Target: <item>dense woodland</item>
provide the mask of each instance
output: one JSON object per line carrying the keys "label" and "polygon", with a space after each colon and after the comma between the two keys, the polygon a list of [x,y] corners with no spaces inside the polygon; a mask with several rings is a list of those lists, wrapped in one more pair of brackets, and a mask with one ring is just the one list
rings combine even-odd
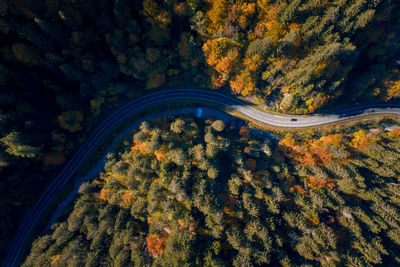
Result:
{"label": "dense woodland", "polygon": [[1,0],[0,6],[0,197],[0,259],[4,255],[16,226],[27,208],[32,205],[51,178],[55,176],[60,167],[93,127],[102,112],[110,110],[121,101],[141,95],[147,90],[161,86],[178,87],[185,85],[206,87],[209,81],[205,72],[206,66],[202,59],[201,44],[195,40],[186,15],[179,11],[176,3],[145,1],[83,1]]}
{"label": "dense woodland", "polygon": [[391,101],[400,95],[400,1],[391,0],[145,0],[0,0],[0,197],[0,259],[4,255],[18,223],[27,208],[32,205],[45,187],[101,117],[122,102],[158,89],[194,87],[230,90],[233,94],[247,96],[257,104],[267,104],[268,108],[282,112],[307,113],[345,102]]}
{"label": "dense woodland", "polygon": [[316,265],[331,266],[369,266],[377,264],[392,266],[400,264],[400,183],[400,130],[385,131],[377,129],[369,131],[361,129],[348,134],[333,133],[314,138],[299,138],[289,134],[280,140],[255,137],[251,129],[245,126],[239,129],[227,126],[223,121],[201,120],[178,117],[143,123],[126,145],[123,153],[115,152],[109,155],[104,174],[80,187],[80,193],[72,211],[65,219],[53,225],[50,232],[36,240],[23,266],[254,266],[270,264],[274,266]]}
{"label": "dense woodland", "polygon": [[349,1],[309,0],[275,1],[270,0],[244,1],[210,0],[206,13],[196,13],[196,30],[202,37],[204,43],[202,47],[207,63],[213,70],[210,74],[212,86],[217,88],[228,84],[233,92],[244,95],[255,95],[255,103],[267,103],[274,106],[277,111],[312,112],[322,107],[329,101],[338,98],[358,101],[374,97],[387,101],[400,95],[400,34],[400,14],[398,1],[362,0]]}

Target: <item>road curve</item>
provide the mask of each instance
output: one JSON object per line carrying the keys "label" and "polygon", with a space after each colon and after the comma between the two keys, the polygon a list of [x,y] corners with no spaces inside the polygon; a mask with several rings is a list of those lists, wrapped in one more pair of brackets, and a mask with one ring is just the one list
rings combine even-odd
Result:
{"label": "road curve", "polygon": [[108,134],[108,132],[132,115],[155,105],[161,104],[168,101],[182,100],[187,99],[193,101],[200,101],[218,105],[222,107],[228,107],[262,123],[279,127],[296,128],[303,128],[323,125],[343,120],[367,115],[380,114],[391,114],[400,115],[400,105],[374,105],[344,110],[328,114],[321,115],[299,116],[284,116],[268,113],[252,108],[245,103],[233,97],[212,91],[193,89],[179,89],[175,90],[167,90],[154,93],[136,99],[126,104],[104,119],[90,135],[85,142],[76,152],[58,175],[46,189],[36,203],[25,215],[20,224],[8,254],[2,266],[7,267],[11,267],[16,266],[20,255],[35,226],[46,209],[61,189],[72,177],[93,151],[99,141]]}

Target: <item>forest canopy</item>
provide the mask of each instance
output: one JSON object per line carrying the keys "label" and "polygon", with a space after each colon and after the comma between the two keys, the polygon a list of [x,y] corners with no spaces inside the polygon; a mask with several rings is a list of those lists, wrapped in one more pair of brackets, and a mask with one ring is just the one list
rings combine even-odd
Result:
{"label": "forest canopy", "polygon": [[105,172],[95,179],[82,185],[72,211],[62,220],[54,224],[51,231],[35,240],[23,266],[98,266],[102,265],[127,266],[259,266],[267,264],[275,266],[312,265],[332,265],[363,266],[379,264],[391,266],[400,264],[400,217],[399,213],[400,199],[400,130],[372,131],[360,130],[349,133],[333,133],[311,138],[300,138],[289,134],[280,140],[265,134],[261,135],[246,126],[234,128],[221,121],[201,120],[185,117],[172,118],[142,123],[122,152],[114,151],[105,165]]}
{"label": "forest canopy", "polygon": [[70,156],[104,116],[122,103],[153,91],[168,88],[203,88],[219,90],[243,97],[265,108],[286,113],[310,113],[334,107],[339,104],[369,103],[393,101],[400,96],[400,1],[391,0],[148,0],[0,0],[0,218],[0,258],[4,255],[19,222],[27,208],[31,206]]}
{"label": "forest canopy", "polygon": [[198,11],[194,17],[201,20],[194,25],[204,43],[202,47],[208,65],[212,68],[211,78],[212,87],[218,88],[228,84],[233,92],[247,96],[256,96],[256,102],[273,104],[277,110],[295,112],[314,112],[336,98],[357,100],[358,101],[377,97],[385,101],[400,96],[400,91],[398,86],[400,59],[399,15],[398,2],[394,1],[366,0],[345,1],[300,0],[278,1],[266,0],[250,1],[242,0],[238,1],[212,0],[207,1],[206,10]]}

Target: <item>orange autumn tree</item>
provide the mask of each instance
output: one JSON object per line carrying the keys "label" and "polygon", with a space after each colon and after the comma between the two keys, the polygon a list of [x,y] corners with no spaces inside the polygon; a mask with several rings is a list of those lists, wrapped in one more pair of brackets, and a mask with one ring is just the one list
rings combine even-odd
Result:
{"label": "orange autumn tree", "polygon": [[329,152],[327,148],[323,147],[319,147],[321,148],[314,149],[308,148],[308,150],[302,155],[303,157],[300,156],[298,159],[302,164],[307,165],[318,165],[323,166],[327,164],[332,161],[332,156]]}
{"label": "orange autumn tree", "polygon": [[[254,2],[241,0],[233,2],[225,0],[217,0],[215,1],[208,1],[209,5],[209,9],[206,14],[208,19],[207,28],[208,34],[214,37],[207,36],[208,40],[203,44],[203,51],[208,65],[212,68],[213,72],[211,75],[211,84],[213,88],[218,88],[224,86],[228,80],[233,92],[247,96],[252,95],[257,91],[256,84],[256,77],[253,77],[255,71],[261,63],[260,58],[249,58],[241,59],[239,50],[242,49],[242,45],[231,37],[239,30],[244,30],[248,28],[250,22],[257,13],[257,7]],[[252,66],[247,66],[248,63]],[[230,75],[232,72],[234,75]]]}
{"label": "orange autumn tree", "polygon": [[309,218],[310,223],[313,225],[317,225],[321,222],[320,221],[318,217],[311,217],[313,218]]}
{"label": "orange autumn tree", "polygon": [[317,158],[317,164],[324,166],[325,165],[332,161],[332,153],[331,155],[326,147],[320,147],[318,148],[317,148],[312,151],[313,155]]}
{"label": "orange autumn tree", "polygon": [[121,194],[121,198],[122,202],[120,204],[121,207],[130,207],[132,204],[134,200],[133,193],[129,191],[127,191]]}
{"label": "orange autumn tree", "polygon": [[332,179],[324,178],[320,178],[313,176],[309,176],[308,178],[307,176],[306,182],[309,189],[319,189],[323,188],[328,189],[334,189],[335,187],[335,185]]}
{"label": "orange autumn tree", "polygon": [[232,71],[233,67],[233,60],[228,57],[223,57],[220,61],[215,67],[217,72],[221,74],[228,74]]}
{"label": "orange autumn tree", "polygon": [[322,93],[318,93],[315,97],[311,97],[306,101],[307,109],[308,107],[308,112],[313,112],[317,109],[321,107],[327,102],[328,98],[328,97],[323,95]]}
{"label": "orange autumn tree", "polygon": [[389,135],[396,138],[400,138],[400,129],[393,129],[389,131],[390,134]]}
{"label": "orange autumn tree", "polygon": [[138,151],[142,154],[146,154],[146,148],[147,144],[144,142],[134,141],[134,145],[130,148],[132,154],[136,153]]}
{"label": "orange autumn tree", "polygon": [[295,145],[296,145],[296,142],[292,134],[287,134],[279,141],[279,145],[285,148],[286,149],[293,150]]}
{"label": "orange autumn tree", "polygon": [[296,185],[292,187],[288,190],[292,193],[296,192],[300,194],[305,195],[307,194],[307,191],[299,185]]}
{"label": "orange autumn tree", "polygon": [[159,256],[163,253],[165,249],[165,245],[168,238],[168,234],[166,234],[165,232],[160,236],[156,234],[152,234],[146,237],[147,248],[150,254],[155,258]]}
{"label": "orange autumn tree", "polygon": [[239,0],[234,2],[225,0],[206,0],[209,4],[210,8],[206,14],[209,21],[208,25],[207,30],[209,34],[220,34],[224,33],[228,35],[230,34],[230,30],[237,26],[242,30],[246,29],[249,25],[250,20],[253,19],[256,14],[257,7],[255,3],[252,1]]}
{"label": "orange autumn tree", "polygon": [[248,27],[249,21],[253,18],[255,13],[256,13],[256,5],[255,3],[239,2],[234,5],[233,5],[232,9],[237,8],[239,11],[239,15],[237,20],[238,24],[241,29],[245,29]]}
{"label": "orange autumn tree", "polygon": [[159,149],[154,152],[154,156],[155,155],[157,160],[159,161],[164,160],[166,156],[166,152],[168,152],[168,148],[164,143]]}
{"label": "orange autumn tree", "polygon": [[257,90],[256,86],[257,82],[256,75],[263,61],[259,54],[254,54],[256,55],[245,57],[243,61],[244,68],[241,72],[236,75],[234,79],[230,81],[230,85],[232,90],[236,93],[245,96],[249,96],[255,94]]}
{"label": "orange autumn tree", "polygon": [[[264,36],[273,36],[275,41],[286,34],[285,28],[278,20],[279,13],[280,9],[280,6],[278,1],[258,0],[257,5],[260,13],[259,18],[260,16],[260,23],[262,23],[265,32]],[[262,25],[258,25],[259,29]]]}
{"label": "orange autumn tree", "polygon": [[57,254],[53,256],[50,259],[50,266],[60,266],[61,262],[61,254]]}
{"label": "orange autumn tree", "polygon": [[219,88],[225,85],[226,81],[224,79],[221,75],[212,75],[211,78],[211,87],[215,89]]}
{"label": "orange autumn tree", "polygon": [[226,81],[225,75],[229,74],[232,71],[239,54],[233,43],[230,39],[224,37],[220,37],[222,38],[210,39],[202,46],[202,48],[208,65],[215,68],[215,72],[212,76],[212,84],[215,89],[224,85]]}
{"label": "orange autumn tree", "polygon": [[[259,91],[258,82],[261,68],[269,59],[263,58],[260,54],[256,53],[246,54],[247,45],[244,45],[243,40],[237,40],[238,33],[243,33],[247,42],[251,42],[258,38],[273,37],[273,45],[287,33],[287,27],[279,22],[279,15],[280,7],[279,3],[268,1],[256,1],[240,0],[236,1],[218,0],[215,1],[207,0],[208,6],[208,10],[205,15],[207,19],[205,33],[206,41],[203,46],[203,50],[207,63],[211,68],[211,87],[216,88],[224,86],[228,82],[233,92],[246,96],[254,95]],[[290,24],[289,29],[297,30],[302,26],[298,24]],[[225,46],[225,50],[221,44],[229,44],[229,47]]]}
{"label": "orange autumn tree", "polygon": [[286,155],[298,162],[304,165],[316,165],[323,166],[327,164],[332,161],[332,154],[329,152],[328,147],[333,145],[339,147],[342,142],[343,137],[341,134],[329,135],[322,137],[319,139],[306,139],[303,143],[297,142],[291,134],[287,134],[284,138],[280,140],[279,144],[284,150]]}
{"label": "orange autumn tree", "polygon": [[329,134],[331,135],[324,136],[320,138],[320,141],[322,141],[324,145],[328,146],[332,145],[338,147],[342,144],[343,140],[343,134]]}
{"label": "orange autumn tree", "polygon": [[254,72],[258,71],[258,70],[261,65],[263,61],[260,55],[258,54],[254,54],[256,55],[246,57],[243,62],[246,68],[250,73],[254,73]]}
{"label": "orange autumn tree", "polygon": [[238,94],[242,94],[243,96],[247,96],[251,95],[255,93],[257,89],[256,88],[255,82],[251,77],[250,73],[246,71],[242,71],[241,73],[235,76],[235,79],[230,81],[230,86],[233,91]]}
{"label": "orange autumn tree", "polygon": [[98,196],[99,199],[105,201],[107,201],[110,197],[112,193],[112,191],[108,189],[102,188]]}
{"label": "orange autumn tree", "polygon": [[368,143],[372,143],[374,141],[370,138],[370,134],[366,131],[361,129],[362,130],[356,131],[358,132],[353,133],[353,138],[350,143],[350,147],[351,146],[356,149],[362,150],[366,150],[367,146]]}
{"label": "orange autumn tree", "polygon": [[250,136],[250,129],[248,127],[244,126],[242,126],[239,131],[239,135],[246,139],[248,139]]}

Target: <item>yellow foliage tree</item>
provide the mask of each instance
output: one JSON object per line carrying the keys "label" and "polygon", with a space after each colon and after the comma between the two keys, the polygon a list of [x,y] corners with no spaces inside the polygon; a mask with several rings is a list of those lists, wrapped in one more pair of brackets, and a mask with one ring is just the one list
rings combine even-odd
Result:
{"label": "yellow foliage tree", "polygon": [[248,71],[242,71],[241,73],[235,76],[235,79],[230,81],[230,86],[233,91],[238,94],[242,94],[244,96],[248,96],[254,94],[257,90],[255,82]]}
{"label": "yellow foliage tree", "polygon": [[369,136],[365,130],[359,130],[353,134],[353,138],[350,143],[350,146],[360,150],[365,150],[368,143],[372,142],[372,141],[369,137]]}
{"label": "yellow foliage tree", "polygon": [[396,81],[387,82],[385,85],[386,85],[386,91],[384,96],[384,100],[387,101],[393,98],[400,97],[400,80]]}
{"label": "yellow foliage tree", "polygon": [[233,61],[227,57],[223,57],[216,66],[216,71],[222,74],[228,74],[232,71],[233,67]]}
{"label": "yellow foliage tree", "polygon": [[222,58],[227,55],[229,48],[234,47],[234,46],[231,40],[227,38],[221,37],[223,38],[209,39],[202,47],[202,49],[206,58],[208,65],[213,66],[217,65]]}
{"label": "yellow foliage tree", "polygon": [[168,148],[164,143],[159,149],[154,152],[155,155],[158,161],[160,161],[166,158],[165,153],[168,152]]}
{"label": "yellow foliage tree", "polygon": [[223,31],[228,13],[228,1],[224,0],[208,0],[208,2],[211,6],[211,9],[207,12],[207,16],[210,21],[209,25],[207,29],[209,33],[218,33]]}

